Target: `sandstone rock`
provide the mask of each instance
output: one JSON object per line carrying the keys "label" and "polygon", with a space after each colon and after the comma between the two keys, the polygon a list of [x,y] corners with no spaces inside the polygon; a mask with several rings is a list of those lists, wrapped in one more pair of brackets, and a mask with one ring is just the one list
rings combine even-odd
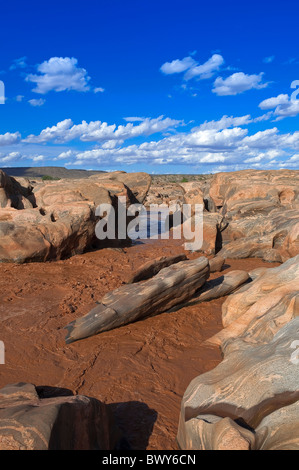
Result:
{"label": "sandstone rock", "polygon": [[170,206],[173,205],[177,205],[181,206],[184,202],[184,196],[185,192],[183,188],[179,185],[175,183],[167,183],[162,186],[153,184],[151,186],[146,198],[145,203],[144,201],[145,206],[149,206],[153,204],[159,204],[157,205],[166,204]]}
{"label": "sandstone rock", "polygon": [[32,187],[29,181],[25,178],[20,178],[16,179],[8,176],[0,169],[0,208],[13,207],[17,209],[32,208],[34,203],[34,199],[30,199],[32,196]]}
{"label": "sandstone rock", "polygon": [[234,294],[228,297],[222,306],[223,324],[225,328],[213,337],[208,340],[208,344],[213,344],[220,345],[223,350],[236,338],[240,338],[249,343],[266,343],[271,340],[276,333],[286,324],[299,315],[299,296],[298,292],[299,278],[299,256],[289,260],[279,267],[267,269],[263,272],[251,283]]}
{"label": "sandstone rock", "polygon": [[83,396],[52,396],[48,398],[42,398],[39,394],[38,388],[31,384],[19,383],[20,384],[9,385],[0,390],[0,450],[112,450],[120,437],[113,425],[105,405],[97,400]]}
{"label": "sandstone rock", "polygon": [[181,261],[185,261],[187,258],[185,254],[181,254],[170,257],[162,257],[158,259],[149,261],[140,267],[132,276],[126,284],[130,284],[144,280],[146,280],[152,277],[157,274],[160,270],[164,268]]}
{"label": "sandstone rock", "polygon": [[137,173],[127,173],[120,171],[117,171],[109,173],[104,173],[100,175],[94,175],[89,178],[89,180],[93,180],[99,183],[104,184],[105,180],[109,180],[108,184],[108,188],[111,193],[111,183],[114,182],[115,184],[120,183],[124,185],[129,192],[129,196],[131,203],[143,203],[146,197],[151,185],[151,177],[149,174],[141,172]]}
{"label": "sandstone rock", "polygon": [[[215,213],[203,212],[203,242],[202,246],[198,252],[203,253],[208,256],[209,255],[215,255],[218,251],[218,240],[219,234],[222,229],[222,217],[219,213]],[[195,219],[193,216],[191,219],[191,225],[193,232],[195,229]],[[190,224],[190,221],[186,221],[182,224]]]}
{"label": "sandstone rock", "polygon": [[[117,218],[118,204],[117,197],[121,196],[125,198],[127,206],[136,202],[142,202],[150,185],[150,177],[144,173],[130,174],[102,174],[86,179],[51,181],[37,184],[33,189],[29,181],[21,178],[17,180],[8,176],[4,172],[0,172],[0,225],[0,262],[16,262],[20,263],[53,259],[58,259],[80,253],[91,247],[113,245],[119,244],[118,240],[99,241],[95,235],[95,227],[98,221],[96,214],[96,209],[99,204],[111,204],[115,209]],[[132,184],[132,189],[127,185]],[[127,242],[124,240],[119,243]]]}
{"label": "sandstone rock", "polygon": [[210,267],[210,271],[211,273],[220,272],[225,262],[225,258],[224,258],[220,256],[215,256],[215,257],[209,260]]}
{"label": "sandstone rock", "polygon": [[203,287],[187,302],[183,304],[177,306],[172,309],[172,311],[184,307],[189,306],[219,298],[227,295],[234,291],[249,280],[249,276],[247,272],[243,271],[235,270],[236,271],[231,271],[227,274],[216,279],[211,280],[205,283]]}
{"label": "sandstone rock", "polygon": [[235,270],[228,273],[216,279],[208,281],[192,300],[192,302],[202,302],[207,301],[221,297],[225,296],[233,292],[239,287],[245,283],[249,280],[249,276],[247,272],[239,270]]}
{"label": "sandstone rock", "polygon": [[245,212],[256,213],[263,212],[261,213],[269,212],[269,207],[274,208],[280,206],[291,208],[298,207],[299,198],[298,183],[298,171],[292,170],[275,170],[269,171],[245,170],[231,173],[217,173],[212,179],[209,193],[215,204],[219,209],[223,208],[223,213],[230,213],[230,217],[245,208]]}
{"label": "sandstone rock", "polygon": [[255,257],[262,258],[267,261],[277,262],[283,262],[299,253],[299,226],[298,217],[299,213],[298,209],[287,210],[285,209],[276,209],[265,215],[261,215],[242,218],[240,214],[240,219],[230,221],[226,229],[222,234],[222,241],[223,247],[220,253],[222,256],[230,258],[242,258]]}
{"label": "sandstone rock", "polygon": [[85,316],[74,321],[67,326],[68,333],[65,342],[70,343],[141,319],[164,312],[170,309],[174,306],[183,302],[192,296],[205,282],[209,276],[209,263],[206,258],[202,257],[197,259],[188,261],[182,261],[171,266],[163,269],[155,276],[151,279],[143,282],[123,286],[107,294],[101,299],[101,303]]}
{"label": "sandstone rock", "polygon": [[[298,317],[283,327],[269,343],[253,347],[241,340],[237,339],[233,342],[231,347],[226,348],[223,362],[214,369],[193,380],[185,393],[182,404],[178,436],[178,441],[181,449],[189,449],[193,442],[203,441],[203,444],[196,444],[196,448],[207,447],[205,440],[200,438],[195,427],[193,427],[194,435],[190,435],[190,428],[185,424],[201,415],[211,415],[224,418],[229,418],[235,421],[244,423],[243,428],[257,430],[267,416],[271,422],[271,414],[283,407],[287,407],[299,400],[299,382],[298,365],[291,361],[292,345],[299,337],[299,319]],[[209,442],[209,447],[213,448],[213,443]],[[291,419],[290,427],[295,426]],[[269,442],[271,442],[271,430],[270,430]],[[296,417],[292,418],[296,421]]]}
{"label": "sandstone rock", "polygon": [[276,290],[282,288],[289,291],[295,291],[296,281],[298,287],[299,277],[299,255],[293,258],[292,258],[280,266],[268,269],[265,273],[256,279],[245,292],[237,293],[229,297],[223,306],[222,310],[223,316],[223,323],[225,327],[227,326],[247,312],[250,307],[260,299],[268,298],[270,293],[272,298]]}
{"label": "sandstone rock", "polygon": [[192,208],[192,210],[191,214],[193,215],[195,212],[194,208],[195,204],[199,204],[204,205],[204,197],[200,182],[188,182],[186,183],[180,183],[180,186],[183,188],[185,192],[184,197],[184,204],[190,204]]}
{"label": "sandstone rock", "polygon": [[299,401],[294,402],[296,403],[283,407],[265,417],[256,429],[256,438],[255,449],[264,450],[299,450]]}
{"label": "sandstone rock", "polygon": [[191,419],[186,422],[184,427],[179,428],[178,440],[179,444],[183,444],[184,446],[182,450],[220,450],[250,450],[254,447],[255,441],[255,437],[253,433],[243,427],[239,426],[236,422],[229,418],[222,418],[211,415],[200,415],[195,418]]}
{"label": "sandstone rock", "polygon": [[227,228],[222,232],[222,243],[223,247],[221,254],[226,257],[235,258],[260,257],[268,261],[276,261],[283,262],[299,253],[299,224],[298,220],[299,208],[298,171],[285,170],[273,171],[263,171],[247,170],[233,173],[220,173],[215,175],[211,183],[209,194],[223,218],[223,222],[227,224]]}

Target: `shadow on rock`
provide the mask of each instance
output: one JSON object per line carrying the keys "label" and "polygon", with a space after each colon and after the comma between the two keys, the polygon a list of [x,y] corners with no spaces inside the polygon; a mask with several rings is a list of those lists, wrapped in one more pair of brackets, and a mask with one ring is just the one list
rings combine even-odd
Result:
{"label": "shadow on rock", "polygon": [[108,407],[113,416],[118,427],[121,431],[123,435],[123,439],[118,444],[118,450],[126,449],[135,450],[144,450],[147,448],[158,414],[155,410],[148,407],[145,403],[136,401],[129,402],[109,404]]}

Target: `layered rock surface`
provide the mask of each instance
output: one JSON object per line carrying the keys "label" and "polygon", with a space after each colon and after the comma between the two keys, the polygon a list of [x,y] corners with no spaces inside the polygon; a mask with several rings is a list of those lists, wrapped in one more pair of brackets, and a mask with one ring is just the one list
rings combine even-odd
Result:
{"label": "layered rock surface", "polygon": [[253,280],[228,297],[222,308],[224,329],[210,340],[209,344],[220,345],[224,356],[223,362],[211,371],[194,379],[189,386],[183,398],[178,435],[178,443],[182,449],[214,450],[219,449],[269,449],[299,449],[298,407],[299,401],[299,359],[296,354],[296,348],[299,344],[299,310],[298,297],[299,275],[299,255],[276,268],[257,270],[252,276]]}
{"label": "layered rock surface", "polygon": [[226,227],[221,233],[222,257],[239,258],[258,257],[268,261],[274,261],[283,262],[299,253],[299,172],[290,170],[264,171],[247,170],[233,173],[220,173],[214,176],[209,190],[209,194],[219,212],[223,217],[222,224]]}
{"label": "layered rock surface", "polygon": [[166,311],[192,297],[198,289],[204,285],[210,274],[209,262],[207,258],[202,257],[194,260],[181,261],[165,268],[161,269],[158,274],[148,280],[123,286],[105,295],[100,301],[96,307],[83,317],[78,319],[66,326],[68,333],[65,341],[69,343],[125,325],[129,323],[149,317]]}
{"label": "layered rock surface", "polygon": [[162,176],[155,180],[146,200],[147,203],[176,203],[180,207],[185,204],[204,204],[203,244],[200,251],[207,255],[220,253],[224,258],[260,258],[270,262],[283,262],[299,253],[299,171],[287,170],[266,171],[246,170],[227,173],[219,173],[210,178],[203,177],[201,181],[195,181],[171,183],[167,180],[163,186]]}
{"label": "layered rock surface", "polygon": [[71,180],[63,180],[44,183],[37,183],[34,188],[27,179],[13,179],[0,170],[0,262],[12,262],[45,261],[51,259],[58,259],[79,253],[93,246],[99,246],[100,242],[95,238],[95,227],[98,220],[96,216],[96,208],[101,204],[111,204],[117,210],[117,196],[125,197],[127,205],[143,202],[151,183],[151,177],[144,173],[127,174],[119,172],[93,176],[87,179]]}
{"label": "layered rock surface", "polygon": [[36,388],[33,384],[19,383],[20,384],[8,385],[0,390],[0,450],[113,450],[121,436],[113,424],[105,405],[95,399],[79,395],[75,396],[61,392],[57,389],[49,393],[41,387]]}

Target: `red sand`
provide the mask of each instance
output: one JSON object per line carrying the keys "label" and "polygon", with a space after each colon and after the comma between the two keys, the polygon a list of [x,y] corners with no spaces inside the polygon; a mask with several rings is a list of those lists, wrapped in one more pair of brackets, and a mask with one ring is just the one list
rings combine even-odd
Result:
{"label": "red sand", "polygon": [[[165,240],[136,245],[121,251],[107,249],[91,252],[62,261],[21,265],[0,264],[0,340],[4,341],[6,349],[6,364],[0,366],[0,387],[9,383],[28,382],[38,385],[66,388],[76,393],[93,397],[110,404],[120,426],[133,449],[176,449],[176,435],[181,399],[186,388],[194,377],[215,367],[221,359],[220,351],[200,345],[221,329],[221,311],[222,299],[182,309],[174,313],[160,315],[69,345],[65,345],[65,326],[71,321],[87,313],[104,294],[125,283],[133,271],[150,259],[161,256],[167,256],[183,252],[182,242]],[[256,259],[227,260],[224,272],[234,269],[248,270],[261,266],[276,266]],[[199,257],[197,253],[189,258]]]}

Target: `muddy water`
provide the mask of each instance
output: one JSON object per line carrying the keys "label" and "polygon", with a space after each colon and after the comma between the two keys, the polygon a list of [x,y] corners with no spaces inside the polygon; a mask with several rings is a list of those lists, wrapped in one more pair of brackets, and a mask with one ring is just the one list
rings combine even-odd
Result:
{"label": "muddy water", "polygon": [[[66,346],[64,340],[66,333],[64,326],[74,319],[86,314],[107,292],[124,284],[133,271],[150,259],[161,256],[173,255],[184,251],[180,241],[165,240],[148,243],[139,243],[122,251],[107,249],[91,252],[62,261],[21,265],[0,265],[0,340],[4,341],[6,349],[6,364],[0,366],[0,388],[8,383],[29,382],[39,386],[58,387],[96,398],[109,404],[132,449],[177,449],[175,441],[181,398],[189,382],[196,376],[216,366],[221,359],[219,350],[202,346],[202,342],[221,329],[221,306],[224,299],[182,309],[174,313],[160,315]],[[234,269],[251,269],[261,266],[273,266],[258,260],[226,260],[225,272]]]}

